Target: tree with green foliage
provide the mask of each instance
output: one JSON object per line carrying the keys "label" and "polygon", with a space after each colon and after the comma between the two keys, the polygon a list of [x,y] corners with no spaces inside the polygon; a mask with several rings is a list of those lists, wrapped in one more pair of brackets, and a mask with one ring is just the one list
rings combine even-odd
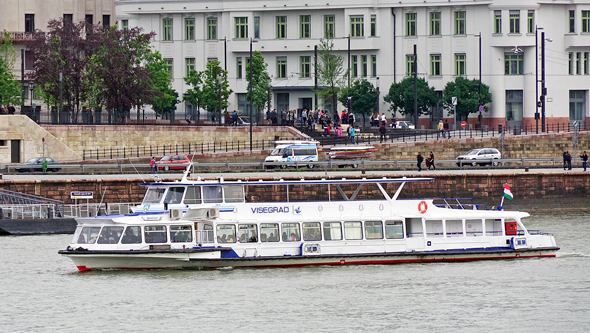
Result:
{"label": "tree with green foliage", "polygon": [[201,77],[203,81],[202,90],[202,101],[201,105],[210,113],[216,113],[216,119],[220,120],[222,109],[227,108],[229,96],[233,91],[229,87],[228,76],[228,72],[222,69],[219,61],[216,59],[207,63],[206,68],[201,74]]}
{"label": "tree with green foliage", "polygon": [[0,41],[0,105],[5,106],[10,103],[15,104],[20,104],[22,96],[22,92],[21,85],[12,71],[14,65],[16,60],[16,53],[12,45],[12,40],[9,33],[5,30],[4,30],[2,39]]}
{"label": "tree with green foliage", "polygon": [[[250,88],[250,83],[252,84],[252,102],[253,108],[257,111],[256,116],[257,122],[261,123],[261,117],[260,119],[261,112],[267,105],[270,109],[270,101],[268,96],[272,96],[272,88],[269,83],[270,80],[270,76],[267,71],[268,64],[266,62],[260,51],[255,51],[252,55],[252,59],[246,66],[246,78]],[[247,92],[246,99],[250,102],[250,91]],[[250,80],[250,66],[252,66],[252,83]]]}
{"label": "tree with green foliage", "polygon": [[203,87],[202,72],[198,72],[192,69],[184,79],[185,83],[193,88],[185,90],[183,101],[188,102],[192,105],[196,107],[197,111],[196,121],[198,125],[200,118],[200,106],[203,100]]}
{"label": "tree with green foliage", "polygon": [[453,114],[452,97],[457,97],[457,103],[456,107],[457,117],[457,121],[462,121],[467,119],[470,113],[478,113],[480,105],[484,107],[484,112],[489,112],[489,107],[486,105],[492,102],[492,96],[489,90],[489,86],[481,83],[481,93],[479,80],[475,79],[470,80],[462,77],[457,77],[454,82],[451,81],[447,83],[443,91],[443,100],[444,106],[448,109],[450,114]]}
{"label": "tree with green foliage", "polygon": [[347,105],[348,101],[348,97],[351,97],[351,110],[348,111],[356,115],[369,115],[373,112],[375,112],[377,100],[377,89],[369,82],[363,78],[354,81],[349,89],[346,87],[341,90],[339,94],[339,100],[343,105]]}
{"label": "tree with green foliage", "polygon": [[345,78],[348,74],[348,70],[345,70],[343,63],[344,63],[344,57],[334,54],[334,44],[331,38],[326,39],[322,38],[318,47],[318,61],[316,69],[319,88],[314,92],[324,101],[330,101],[334,110],[331,111],[337,111],[338,91],[345,86]]}
{"label": "tree with green foliage", "polygon": [[[162,58],[161,54],[157,51],[153,51],[146,54],[145,59],[145,67],[151,74],[151,90],[158,93],[154,94],[149,102],[156,114],[162,116],[171,113],[175,111],[179,102],[178,98],[178,94],[171,86],[171,76],[168,69],[168,64],[166,60]],[[139,119],[139,111],[138,113],[138,121]]]}
{"label": "tree with green foliage", "polygon": [[[398,83],[394,83],[390,86],[388,94],[384,96],[384,101],[390,104],[390,110],[398,112],[407,117],[408,115],[414,117],[414,79],[411,77],[407,77]],[[417,95],[418,117],[423,114],[427,115],[431,113],[431,107],[435,106],[438,100],[434,87],[429,87],[427,81],[423,78],[417,78]],[[414,119],[416,125],[418,119]]]}

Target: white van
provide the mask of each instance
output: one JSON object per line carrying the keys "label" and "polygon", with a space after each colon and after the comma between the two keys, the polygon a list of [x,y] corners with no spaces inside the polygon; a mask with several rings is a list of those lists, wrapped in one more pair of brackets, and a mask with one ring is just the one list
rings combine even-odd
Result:
{"label": "white van", "polygon": [[[317,162],[318,160],[317,142],[313,141],[276,141],[277,146],[271,153],[270,155],[265,158],[265,168],[271,169],[277,166],[284,170],[287,166],[306,165],[309,169],[313,168],[314,164],[305,164],[305,162]],[[266,165],[267,162],[289,162],[287,163],[283,163],[279,165]]]}

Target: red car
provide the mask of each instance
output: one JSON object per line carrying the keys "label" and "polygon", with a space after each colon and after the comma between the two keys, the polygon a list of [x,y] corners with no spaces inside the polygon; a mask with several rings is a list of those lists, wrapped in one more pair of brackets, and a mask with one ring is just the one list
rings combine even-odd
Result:
{"label": "red car", "polygon": [[190,161],[187,156],[183,155],[168,155],[163,157],[160,161],[157,162],[158,169],[167,171],[172,169],[173,170],[185,170],[187,165]]}

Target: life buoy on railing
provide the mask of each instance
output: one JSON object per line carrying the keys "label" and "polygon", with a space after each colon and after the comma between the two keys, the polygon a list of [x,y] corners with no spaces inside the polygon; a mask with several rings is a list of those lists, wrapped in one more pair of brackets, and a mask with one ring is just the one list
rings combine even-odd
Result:
{"label": "life buoy on railing", "polygon": [[418,206],[418,208],[419,212],[423,214],[427,211],[428,207],[426,202],[425,201],[421,201]]}

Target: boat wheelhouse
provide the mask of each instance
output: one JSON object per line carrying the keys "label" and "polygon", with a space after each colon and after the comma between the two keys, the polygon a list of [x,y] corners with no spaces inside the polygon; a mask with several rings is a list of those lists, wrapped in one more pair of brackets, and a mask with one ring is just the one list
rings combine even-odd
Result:
{"label": "boat wheelhouse", "polygon": [[[81,271],[100,269],[133,269],[247,267],[276,267],[316,265],[370,264],[498,259],[533,257],[553,257],[559,249],[552,235],[526,229],[521,220],[530,214],[516,211],[488,210],[483,206],[452,200],[416,199],[398,199],[405,183],[435,181],[431,178],[332,179],[259,181],[189,180],[185,176],[182,181],[146,183],[147,189],[144,200],[133,214],[80,218],[72,241],[67,248],[58,252],[69,257]],[[324,191],[324,199],[298,201],[294,187],[304,186],[302,191]],[[271,202],[257,202],[247,198],[257,191],[269,192],[278,200]],[[378,199],[366,197],[368,192],[382,195]],[[391,195],[386,189],[399,185]],[[362,191],[370,186],[377,191]]]}

